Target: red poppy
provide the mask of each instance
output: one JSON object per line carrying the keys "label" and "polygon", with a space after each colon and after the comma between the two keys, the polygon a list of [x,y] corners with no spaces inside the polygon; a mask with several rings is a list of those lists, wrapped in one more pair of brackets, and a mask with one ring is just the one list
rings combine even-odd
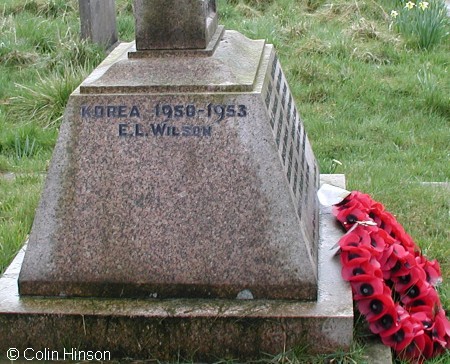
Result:
{"label": "red poppy", "polygon": [[427,282],[435,286],[437,284],[441,282],[442,278],[441,270],[440,267],[439,263],[435,260],[430,261],[425,257],[423,255],[419,255],[415,257],[415,259],[418,265],[424,270],[426,274],[426,278]]}
{"label": "red poppy", "polygon": [[374,322],[378,320],[382,317],[387,314],[394,316],[396,315],[396,305],[391,297],[391,293],[390,289],[386,286],[384,286],[383,293],[379,295],[375,295],[371,297],[366,299],[362,299],[357,301],[357,306],[360,313],[365,316],[368,322]]}
{"label": "red poppy", "polygon": [[378,227],[382,229],[388,233],[389,234],[391,234],[394,226],[397,224],[395,217],[386,211],[384,211],[378,215],[379,221],[381,222],[377,223]]}
{"label": "red poppy", "polygon": [[342,248],[348,246],[358,247],[360,245],[361,239],[360,235],[356,233],[353,231],[349,232],[347,232],[339,241],[339,246]]}
{"label": "red poppy", "polygon": [[358,258],[349,261],[346,265],[342,265],[342,276],[344,280],[349,281],[353,277],[359,275],[364,274],[377,277],[382,279],[382,273],[380,269],[380,266],[377,260],[373,258],[369,261],[364,258]]}
{"label": "red poppy", "polygon": [[434,314],[429,312],[423,311],[419,311],[421,312],[410,312],[411,317],[412,317],[416,320],[421,323],[424,331],[428,333],[430,333],[432,327],[434,323]]}
{"label": "red poppy", "polygon": [[435,296],[435,291],[434,287],[424,280],[418,280],[417,282],[406,290],[404,292],[401,296],[401,302],[406,305],[413,305],[413,302],[417,300],[422,300],[426,299],[427,295]]}
{"label": "red poppy", "polygon": [[395,291],[403,295],[405,291],[420,280],[422,281],[426,280],[426,275],[424,271],[420,267],[416,265],[410,266],[410,264],[415,264],[414,258],[410,254],[406,259],[405,258],[406,262],[402,264],[401,268],[396,272],[391,274],[391,279],[393,282]]}
{"label": "red poppy", "polygon": [[[405,303],[405,307],[411,312],[419,312],[421,310],[429,315],[430,310],[432,315],[442,307],[437,291],[430,285],[423,295]],[[405,290],[402,297],[409,292],[409,288]],[[425,307],[429,307],[431,309],[425,309]]]}
{"label": "red poppy", "polygon": [[379,260],[385,281],[391,279],[392,274],[398,272],[402,267],[407,260],[408,254],[402,246],[398,243],[394,243],[386,248]]}
{"label": "red poppy", "polygon": [[340,211],[346,210],[346,209],[358,207],[358,208],[365,209],[365,207],[359,203],[360,202],[355,199],[351,198],[351,194],[340,203],[333,206],[332,210],[334,215],[336,215]]}
{"label": "red poppy", "polygon": [[393,241],[391,242],[389,238],[385,239],[385,234],[381,233],[380,232],[378,228],[373,228],[369,229],[369,228],[365,230],[368,231],[369,239],[369,243],[376,256],[380,258],[385,249],[387,245],[393,243]]}
{"label": "red poppy", "polygon": [[381,226],[382,221],[381,218],[381,217],[385,210],[385,208],[383,204],[377,202],[373,202],[371,206],[370,212],[369,215],[377,225],[377,226]]}
{"label": "red poppy", "polygon": [[424,333],[421,329],[421,324],[416,320],[409,315],[404,309],[397,305],[398,322],[398,326],[394,332],[379,332],[383,343],[393,348],[397,352],[401,351],[409,345],[412,341],[415,336]]}
{"label": "red poppy", "polygon": [[394,235],[396,240],[397,240],[404,246],[406,250],[413,254],[416,252],[420,251],[420,250],[416,245],[411,237],[405,232],[401,226],[399,230],[399,225],[398,224],[395,229],[393,231],[393,235]]}
{"label": "red poppy", "polygon": [[439,309],[439,306],[427,305],[419,305],[420,301],[418,299],[418,304],[416,305],[408,306],[407,308],[411,315],[418,313],[422,313],[426,315],[428,317],[434,318],[435,314]]}
{"label": "red poppy", "polygon": [[435,317],[434,324],[431,329],[432,336],[432,340],[440,344],[444,348],[446,348],[448,344],[448,339],[450,336],[450,324],[447,318],[443,309],[440,309],[438,313],[437,313]]}
{"label": "red poppy", "polygon": [[370,275],[364,274],[353,276],[353,277],[349,279],[352,289],[354,296],[354,300],[366,299],[373,296],[382,294],[384,292],[384,288],[385,284],[382,278],[377,277]]}
{"label": "red poppy", "polygon": [[417,334],[413,339],[411,343],[401,351],[398,353],[398,357],[403,360],[414,360],[414,363],[421,364],[426,359],[430,359],[433,355],[433,343],[429,336],[422,332],[421,334]]}
{"label": "red poppy", "polygon": [[371,255],[377,258],[381,257],[381,256],[385,249],[385,239],[390,245],[396,241],[390,237],[384,232],[375,226],[368,226],[360,224],[353,227],[341,240],[342,243],[346,245],[347,244],[353,245],[357,241],[359,246],[366,248],[371,252]]}
{"label": "red poppy", "polygon": [[360,247],[347,246],[342,248],[341,249],[341,264],[344,266],[348,265],[350,261],[357,259],[358,259],[357,262],[361,263],[365,261],[370,261],[372,257],[369,251]]}
{"label": "red poppy", "polygon": [[370,219],[367,213],[363,212],[363,210],[362,210],[357,207],[352,207],[350,208],[344,209],[338,212],[336,216],[336,217],[346,229],[349,229],[352,225],[358,221],[366,221],[370,220]]}
{"label": "red poppy", "polygon": [[371,209],[373,205],[374,202],[371,197],[367,194],[362,193],[358,191],[353,191],[349,197],[356,200],[360,203],[367,209]]}
{"label": "red poppy", "polygon": [[394,277],[398,277],[403,276],[410,273],[413,269],[417,271],[414,275],[420,274],[420,276],[426,278],[425,272],[424,272],[422,268],[418,266],[413,255],[408,252],[406,252],[406,256],[404,256],[401,260],[401,265],[393,271],[391,272],[391,276]]}
{"label": "red poppy", "polygon": [[391,312],[385,314],[378,319],[371,322],[369,322],[369,328],[371,332],[375,334],[379,334],[383,332],[386,335],[392,334],[396,332],[399,327],[398,323],[396,310],[389,311]]}

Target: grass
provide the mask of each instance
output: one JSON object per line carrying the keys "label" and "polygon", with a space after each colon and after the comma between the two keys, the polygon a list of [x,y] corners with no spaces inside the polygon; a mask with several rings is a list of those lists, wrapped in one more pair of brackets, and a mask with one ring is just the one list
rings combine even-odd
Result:
{"label": "grass", "polygon": [[[254,39],[263,38],[275,46],[323,173],[346,173],[348,188],[364,191],[385,204],[429,257],[440,259],[445,282],[440,288],[443,304],[450,309],[449,219],[450,195],[448,189],[425,185],[420,182],[450,182],[450,90],[449,61],[450,45],[445,34],[433,47],[419,46],[410,38],[397,31],[390,15],[392,9],[398,9],[400,1],[392,0],[218,0],[221,23],[229,29],[235,29]],[[0,269],[4,269],[26,239],[29,232],[43,183],[42,176],[46,171],[57,136],[62,113],[70,93],[106,55],[102,49],[79,39],[78,4],[77,0],[0,0],[0,173],[16,173],[16,179],[0,178]],[[134,36],[134,22],[130,0],[117,0],[118,28],[121,41],[131,41]],[[328,362],[330,358],[309,358],[300,350],[284,357],[274,358],[274,362]],[[360,355],[361,347],[357,345],[350,353],[335,353],[335,363],[364,362]],[[449,34],[448,21],[444,20],[444,33]],[[450,356],[444,356],[443,360],[429,363],[450,362]]]}
{"label": "grass", "polygon": [[30,230],[33,221],[34,211],[37,205],[43,183],[43,177],[33,173],[29,175],[20,175],[12,179],[0,178],[0,268],[3,272],[16,253],[21,247],[24,241],[17,239],[18,235],[26,237]]}

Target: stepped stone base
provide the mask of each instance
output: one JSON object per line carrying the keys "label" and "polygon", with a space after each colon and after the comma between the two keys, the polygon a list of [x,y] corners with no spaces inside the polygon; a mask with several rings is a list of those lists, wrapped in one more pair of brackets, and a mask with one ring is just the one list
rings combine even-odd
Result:
{"label": "stepped stone base", "polygon": [[[320,216],[319,271],[318,302],[304,302],[293,300],[172,299],[108,299],[20,297],[17,288],[17,280],[24,254],[24,247],[0,280],[0,352],[5,353],[11,346],[18,349],[22,360],[24,349],[29,348],[58,352],[61,356],[65,349],[75,348],[79,350],[110,353],[113,360],[124,358],[171,360],[179,358],[205,362],[216,361],[220,358],[233,358],[243,360],[259,358],[267,354],[278,354],[297,346],[306,347],[312,352],[331,352],[351,346],[353,327],[353,308],[350,288],[340,277],[340,264],[333,248],[342,233],[328,208],[321,208]],[[344,176],[322,176],[321,181],[345,187]]]}
{"label": "stepped stone base", "polygon": [[234,299],[244,290],[255,299],[317,300],[318,200],[316,194],[319,181],[319,170],[303,124],[274,48],[263,40],[252,40],[235,31],[224,31],[213,55],[209,57],[194,55],[169,55],[129,59],[136,50],[134,43],[120,44],[72,94],[68,103],[19,277],[19,291],[21,295],[58,297]]}

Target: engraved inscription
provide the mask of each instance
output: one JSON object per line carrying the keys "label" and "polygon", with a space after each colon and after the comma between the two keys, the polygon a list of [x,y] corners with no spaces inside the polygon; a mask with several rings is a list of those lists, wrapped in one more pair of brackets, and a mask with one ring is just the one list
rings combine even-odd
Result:
{"label": "engraved inscription", "polygon": [[[282,103],[283,107],[284,107],[286,99],[287,90],[287,86],[288,85],[284,84],[282,96]],[[289,111],[288,113],[288,118],[289,116]]]}
{"label": "engraved inscription", "polygon": [[[123,105],[95,105],[91,106],[85,105],[81,106],[80,113],[82,119],[98,119],[102,118],[119,119],[120,121],[117,125],[117,135],[122,138],[127,137],[211,137],[213,132],[213,125],[218,124],[227,118],[245,118],[248,114],[247,106],[239,104],[215,104],[211,103],[200,106],[195,104],[161,104],[157,103],[148,115],[143,115],[138,106],[134,105],[130,107]],[[172,121],[183,120],[187,121],[190,119],[206,119],[211,122],[206,125],[198,125],[188,123],[181,125],[173,125]]]}
{"label": "engraved inscription", "polygon": [[[319,171],[316,162],[308,157],[310,153],[307,143],[307,135],[297,110],[295,103],[285,79],[280,65],[276,57],[272,63],[264,101],[269,115],[269,121],[281,161],[294,198],[296,202],[296,208],[298,216],[301,221],[306,218],[304,225],[305,233],[309,240],[314,239],[310,248],[312,256],[316,257],[316,241],[318,237],[318,201],[313,192],[319,184]],[[316,215],[312,218],[314,214],[313,208],[316,208]]]}
{"label": "engraved inscription", "polygon": [[288,110],[288,113],[289,117],[291,116],[292,104],[293,98],[292,100],[292,96],[289,92]]}
{"label": "engraved inscription", "polygon": [[148,126],[140,123],[132,124],[121,123],[118,125],[119,129],[119,137],[128,137],[132,136],[139,137],[146,137],[151,136],[158,137],[211,137],[212,131],[212,126],[184,125],[180,127],[170,125],[166,123],[153,123]]}
{"label": "engraved inscription", "polygon": [[165,104],[163,105],[157,104],[154,109],[154,113],[156,117],[164,117],[168,119],[185,117],[190,118],[198,117],[206,115],[209,118],[215,118],[215,122],[220,122],[226,117],[247,117],[247,107],[244,105],[223,105],[219,104],[215,105],[210,103],[204,108],[200,108],[194,104],[180,105],[175,105]]}
{"label": "engraved inscription", "polygon": [[278,101],[276,97],[273,105],[272,112],[272,113],[270,121],[272,129],[274,128],[275,120],[278,108]]}
{"label": "engraved inscription", "polygon": [[267,110],[269,107],[272,94],[273,87],[271,82],[269,80],[268,91],[269,92],[267,92],[265,100]]}
{"label": "engraved inscription", "polygon": [[286,152],[288,140],[288,135],[287,122],[285,125],[284,131],[284,135],[282,149],[282,156],[283,164],[285,164],[286,160]]}
{"label": "engraved inscription", "polygon": [[81,106],[81,117],[84,118],[125,118],[140,117],[140,113],[137,106],[128,107],[124,105],[109,105],[105,106],[101,105],[95,106]]}
{"label": "engraved inscription", "polygon": [[293,184],[294,194],[297,198],[298,188],[297,184],[298,174],[298,160],[295,160],[294,173],[294,179]]}
{"label": "engraved inscription", "polygon": [[275,74],[278,62],[278,59],[276,54],[275,56],[272,64],[272,68],[271,73],[272,79],[275,79]]}
{"label": "engraved inscription", "polygon": [[278,74],[277,83],[276,89],[278,93],[280,92],[282,77],[282,70],[280,69]]}

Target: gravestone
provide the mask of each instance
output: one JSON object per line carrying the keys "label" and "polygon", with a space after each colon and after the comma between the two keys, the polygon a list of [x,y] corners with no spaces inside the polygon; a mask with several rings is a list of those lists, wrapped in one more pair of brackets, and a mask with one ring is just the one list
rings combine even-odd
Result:
{"label": "gravestone", "polygon": [[118,37],[116,23],[115,0],[79,0],[80,21],[81,29],[81,38],[91,40],[91,41],[107,48],[113,45],[118,41]]}
{"label": "gravestone", "polygon": [[[72,123],[62,128],[59,146],[55,152],[55,165],[47,184],[47,203],[37,216],[20,279],[20,293],[26,295],[54,296],[148,297],[173,298],[235,298],[241,291],[249,290],[255,298],[314,300],[317,295],[318,186],[320,173],[273,47],[262,41],[249,40],[237,32],[224,32],[214,21],[208,37],[200,37],[203,50],[208,39],[218,43],[212,56],[193,58],[186,49],[181,56],[153,57],[146,45],[141,52],[138,45],[147,41],[147,33],[140,39],[141,14],[137,14],[137,51],[130,50],[101,74],[95,74],[80,85],[80,93],[72,97],[67,109]],[[179,6],[175,8],[164,1],[137,0],[135,12],[145,14],[145,23],[151,23],[166,10],[184,15],[194,8],[185,25],[176,18],[172,27],[162,26],[167,37],[157,46],[179,48],[184,27],[198,29],[210,17],[208,1],[177,0]],[[198,35],[195,31],[190,38],[194,47]],[[134,53],[132,61],[128,57],[128,53]]]}
{"label": "gravestone", "polygon": [[[217,24],[215,1],[179,0],[177,8],[169,1],[135,0],[137,43],[120,44],[70,97],[44,190],[21,267],[19,281],[20,301],[9,304],[22,312],[15,324],[19,328],[27,324],[27,335],[51,328],[58,336],[38,339],[36,345],[52,348],[75,337],[86,347],[105,350],[113,346],[117,355],[168,360],[179,354],[206,361],[216,358],[256,358],[264,353],[276,354],[297,345],[308,346],[312,352],[329,351],[350,346],[352,331],[352,308],[351,293],[342,281],[337,280],[340,264],[333,260],[329,248],[335,244],[340,234],[333,224],[330,212],[319,208],[316,194],[320,181],[320,174],[308,138],[274,48],[263,40],[251,40],[234,31],[226,31]],[[0,304],[0,329],[12,316],[2,317]],[[70,333],[60,333],[62,325],[71,325]],[[48,317],[49,310],[60,318],[56,321]],[[157,22],[162,13],[170,23]],[[18,277],[16,268],[9,276]]]}

